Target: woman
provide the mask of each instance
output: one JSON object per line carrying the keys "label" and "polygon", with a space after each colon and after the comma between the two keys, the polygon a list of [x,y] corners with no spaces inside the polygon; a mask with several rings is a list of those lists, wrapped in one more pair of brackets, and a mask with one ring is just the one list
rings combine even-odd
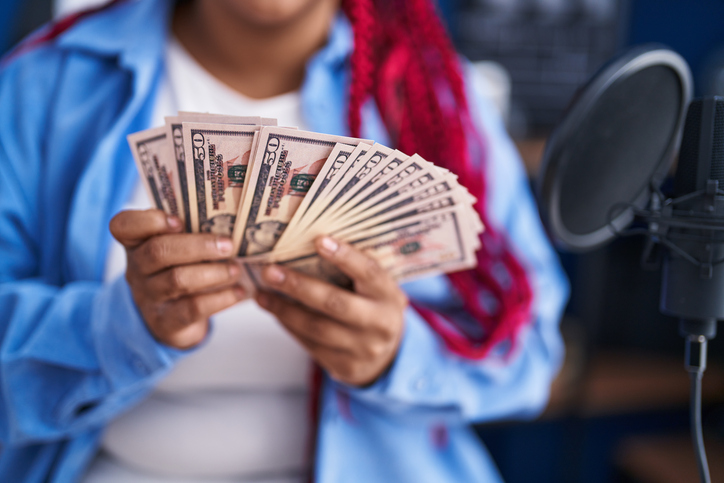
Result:
{"label": "woman", "polygon": [[[555,257],[546,241],[514,149],[492,109],[467,87],[459,64],[428,1],[316,0],[146,0],[114,2],[109,8],[64,20],[30,39],[6,59],[0,77],[0,326],[2,330],[0,421],[0,480],[21,482],[200,481],[302,481],[312,467],[315,481],[500,481],[495,468],[467,423],[535,414],[542,409],[563,352],[556,324],[568,291]],[[158,124],[179,110],[277,117],[281,123],[321,132],[361,136],[392,145],[451,169],[479,200],[477,206],[487,227],[475,270],[398,286],[364,255],[327,237],[317,241],[319,253],[355,280],[355,292],[348,292],[276,267],[267,267],[264,277],[282,296],[264,293],[251,302],[236,284],[228,240],[207,234],[181,234],[180,222],[148,207],[125,141],[127,134]],[[311,361],[324,371],[315,385],[307,382]]]}

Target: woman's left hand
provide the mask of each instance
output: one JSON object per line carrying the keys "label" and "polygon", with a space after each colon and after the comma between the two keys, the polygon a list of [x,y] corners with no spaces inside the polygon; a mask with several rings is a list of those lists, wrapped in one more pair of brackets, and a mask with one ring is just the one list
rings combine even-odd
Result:
{"label": "woman's left hand", "polygon": [[353,280],[355,291],[351,292],[322,281],[282,267],[274,265],[265,268],[262,277],[270,287],[293,300],[268,292],[258,292],[256,299],[260,306],[274,314],[278,319],[307,350],[310,354],[334,379],[350,385],[361,386],[371,384],[388,368],[395,358],[403,331],[404,310],[408,302],[406,296],[396,283],[374,260],[347,244],[338,242],[328,237],[321,237],[315,241],[318,253]]}

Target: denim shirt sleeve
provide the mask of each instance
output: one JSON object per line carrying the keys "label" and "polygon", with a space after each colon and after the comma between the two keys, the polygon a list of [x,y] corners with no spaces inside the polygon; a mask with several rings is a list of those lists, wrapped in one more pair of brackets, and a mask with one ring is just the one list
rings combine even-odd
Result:
{"label": "denim shirt sleeve", "polygon": [[166,372],[181,353],[158,343],[150,334],[135,307],[127,284],[122,277],[108,285],[92,282],[73,282],[59,288],[31,279],[2,282],[0,286],[0,320],[4,333],[0,364],[1,400],[0,438],[4,444],[15,444],[53,440],[90,429],[98,428],[147,393],[153,382]]}
{"label": "denim shirt sleeve", "polygon": [[[558,325],[568,294],[568,285],[557,258],[546,237],[518,153],[495,110],[468,82],[472,113],[478,121],[488,149],[488,204],[491,220],[501,232],[507,234],[513,249],[526,269],[534,294],[530,323],[521,330],[511,354],[506,347],[497,347],[483,360],[470,360],[454,355],[414,309],[407,308],[404,335],[394,364],[376,383],[366,388],[345,388],[356,399],[388,408],[397,406],[406,407],[408,412],[418,410],[439,415],[448,414],[466,421],[483,421],[507,418],[536,416],[548,401],[550,385],[562,362],[563,348]],[[463,319],[471,317],[464,313],[453,288],[443,275],[403,285],[411,299],[433,307],[449,319]]]}
{"label": "denim shirt sleeve", "polygon": [[[51,75],[37,76],[37,69],[23,69],[22,62],[15,62],[0,71],[0,179],[0,356],[0,444],[12,445],[56,440],[101,426],[148,391],[154,381],[169,369],[180,353],[156,342],[147,329],[136,308],[125,280],[120,278],[106,285],[96,281],[64,281],[46,275],[43,266],[62,263],[56,257],[58,251],[47,248],[49,243],[61,245],[63,240],[44,237],[47,226],[39,218],[52,218],[54,214],[40,213],[44,193],[40,193],[37,180],[43,173],[43,126],[53,90]],[[38,63],[51,72],[59,65],[54,57],[40,59]],[[43,57],[42,51],[32,55]]]}

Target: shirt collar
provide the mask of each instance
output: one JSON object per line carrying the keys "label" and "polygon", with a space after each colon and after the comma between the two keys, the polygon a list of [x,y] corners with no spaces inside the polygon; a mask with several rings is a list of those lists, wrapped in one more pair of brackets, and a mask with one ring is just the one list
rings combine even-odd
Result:
{"label": "shirt collar", "polygon": [[109,57],[118,57],[121,63],[130,67],[152,64],[161,59],[170,26],[171,12],[175,2],[171,0],[127,0],[100,11],[82,20],[59,38],[57,44],[60,48],[77,49]]}

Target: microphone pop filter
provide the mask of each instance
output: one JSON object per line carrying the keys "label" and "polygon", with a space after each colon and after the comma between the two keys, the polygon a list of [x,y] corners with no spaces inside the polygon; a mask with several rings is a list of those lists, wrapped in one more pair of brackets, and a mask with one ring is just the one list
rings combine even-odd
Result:
{"label": "microphone pop filter", "polygon": [[630,50],[607,63],[576,93],[563,118],[547,142],[538,183],[541,213],[550,233],[558,244],[573,251],[583,251],[598,247],[609,241],[633,220],[633,208],[643,208],[651,197],[651,186],[660,186],[671,164],[680,138],[687,105],[691,97],[692,83],[690,71],[685,61],[676,53],[658,46],[645,46]]}

